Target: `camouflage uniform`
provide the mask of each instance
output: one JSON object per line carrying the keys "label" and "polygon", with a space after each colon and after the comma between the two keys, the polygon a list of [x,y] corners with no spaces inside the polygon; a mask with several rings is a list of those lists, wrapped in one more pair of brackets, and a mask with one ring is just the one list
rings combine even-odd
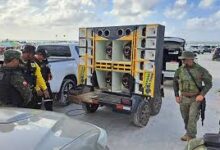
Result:
{"label": "camouflage uniform", "polygon": [[[31,101],[28,106],[28,107],[36,109],[40,109],[41,107],[42,98],[38,96],[37,92],[38,93],[40,91],[47,91],[47,87],[46,83],[43,78],[41,72],[41,70],[39,66],[34,60],[30,59],[28,59],[23,65],[24,76],[25,78],[31,86],[32,87],[32,91],[33,97]],[[24,49],[22,49],[22,52],[23,54],[28,53],[34,55],[35,53],[35,47],[30,45],[25,45]]]}
{"label": "camouflage uniform", "polygon": [[[6,105],[19,107],[23,107],[30,101],[32,96],[32,92],[29,86],[25,80],[21,69],[18,67],[15,68],[4,66],[0,68],[0,97],[1,105]],[[20,55],[21,55],[19,51],[11,50],[9,50],[4,53],[4,59],[7,60],[19,59],[20,61]]]}
{"label": "camouflage uniform", "polygon": [[[212,86],[212,77],[206,69],[195,63],[192,65],[194,66],[188,67],[192,75],[195,79],[198,86],[201,87],[202,91],[200,92],[198,88],[196,86],[194,82],[189,74],[185,65],[183,65],[175,72],[174,81],[174,88],[175,96],[179,98],[179,91],[181,94],[180,111],[185,124],[185,128],[187,132],[186,135],[187,135],[193,138],[196,137],[197,131],[197,122],[199,118],[199,109],[200,103],[195,100],[197,95],[201,94],[201,95],[205,96],[206,94]],[[189,96],[184,96],[186,94]]]}

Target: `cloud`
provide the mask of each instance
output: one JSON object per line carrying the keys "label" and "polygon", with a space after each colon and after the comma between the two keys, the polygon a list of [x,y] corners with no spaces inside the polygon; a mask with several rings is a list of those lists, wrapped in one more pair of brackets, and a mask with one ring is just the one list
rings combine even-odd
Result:
{"label": "cloud", "polygon": [[171,6],[167,7],[164,13],[164,14],[167,18],[178,19],[182,19],[187,13],[187,0],[176,0],[176,1],[173,6]]}
{"label": "cloud", "polygon": [[[69,39],[73,39],[73,36],[75,41],[78,37],[78,28],[82,26],[94,26],[98,24],[103,24],[104,20],[102,20],[102,14],[96,12],[107,10],[107,5],[110,1],[106,0],[47,0],[0,0],[0,27],[3,31],[4,28],[4,34],[1,30],[0,34],[3,38],[3,34],[7,38],[13,37],[18,38],[20,35],[20,39],[30,38],[33,39],[39,39],[47,37],[54,40],[55,34],[59,34],[61,36],[64,34],[68,35]],[[22,32],[26,32],[25,34]],[[41,36],[45,35],[45,37]]]}
{"label": "cloud", "polygon": [[113,8],[110,12],[106,12],[106,14],[112,16],[116,17],[119,23],[125,23],[129,24],[138,23],[143,23],[146,21],[146,17],[150,16],[151,15],[155,12],[154,9],[157,5],[159,1],[160,0],[147,0],[149,1],[143,0],[139,0],[138,2],[135,0],[113,0]]}
{"label": "cloud", "polygon": [[49,0],[45,1],[41,0],[37,1],[38,0],[8,0],[5,4],[4,6],[0,6],[2,7],[0,11],[0,24],[14,24],[22,26],[29,26],[27,25],[34,26],[69,26],[80,25],[94,21],[98,21],[98,16],[95,12],[95,11],[100,8],[95,7],[101,5],[96,5],[97,2],[102,3],[105,1],[101,0],[102,1],[94,0]]}
{"label": "cloud", "polygon": [[216,12],[212,15],[208,17],[199,17],[191,18],[186,21],[186,25],[187,29],[192,30],[203,30],[201,31],[207,30],[211,31],[215,30],[219,30],[220,28],[220,10]]}
{"label": "cloud", "polygon": [[208,8],[212,6],[215,2],[215,0],[201,0],[199,4],[199,7],[202,8]]}

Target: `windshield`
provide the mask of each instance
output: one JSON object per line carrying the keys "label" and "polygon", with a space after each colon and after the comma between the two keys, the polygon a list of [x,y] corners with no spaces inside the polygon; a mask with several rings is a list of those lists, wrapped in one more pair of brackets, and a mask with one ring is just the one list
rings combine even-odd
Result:
{"label": "windshield", "polygon": [[42,46],[38,46],[37,50],[42,49],[48,50],[47,51],[49,56],[64,57],[71,57],[71,54],[69,46],[59,45],[40,45]]}

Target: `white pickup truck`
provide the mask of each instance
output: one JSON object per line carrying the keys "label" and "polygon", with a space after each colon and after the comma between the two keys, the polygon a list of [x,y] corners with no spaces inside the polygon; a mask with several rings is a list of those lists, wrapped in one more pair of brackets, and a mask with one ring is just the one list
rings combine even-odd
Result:
{"label": "white pickup truck", "polygon": [[46,43],[47,44],[38,44],[37,49],[43,49],[47,50],[49,57],[48,59],[52,74],[53,77],[50,83],[52,91],[55,95],[56,99],[62,104],[64,105],[68,104],[67,95],[68,91],[73,88],[77,85],[77,77],[79,60],[79,56],[78,52],[79,52],[77,43],[54,43],[50,44]]}

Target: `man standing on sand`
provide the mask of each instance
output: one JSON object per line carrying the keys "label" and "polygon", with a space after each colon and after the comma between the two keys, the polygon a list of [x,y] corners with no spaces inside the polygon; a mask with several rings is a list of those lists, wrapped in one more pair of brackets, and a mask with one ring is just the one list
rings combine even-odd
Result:
{"label": "man standing on sand", "polygon": [[208,71],[204,68],[194,62],[195,57],[193,53],[188,51],[184,51],[180,59],[182,59],[183,65],[176,70],[174,77],[174,91],[176,99],[176,102],[180,104],[180,109],[183,120],[184,120],[186,133],[181,139],[183,141],[188,141],[196,137],[197,131],[197,122],[199,119],[199,107],[202,101],[204,101],[204,97],[210,89],[212,86],[212,77]]}

